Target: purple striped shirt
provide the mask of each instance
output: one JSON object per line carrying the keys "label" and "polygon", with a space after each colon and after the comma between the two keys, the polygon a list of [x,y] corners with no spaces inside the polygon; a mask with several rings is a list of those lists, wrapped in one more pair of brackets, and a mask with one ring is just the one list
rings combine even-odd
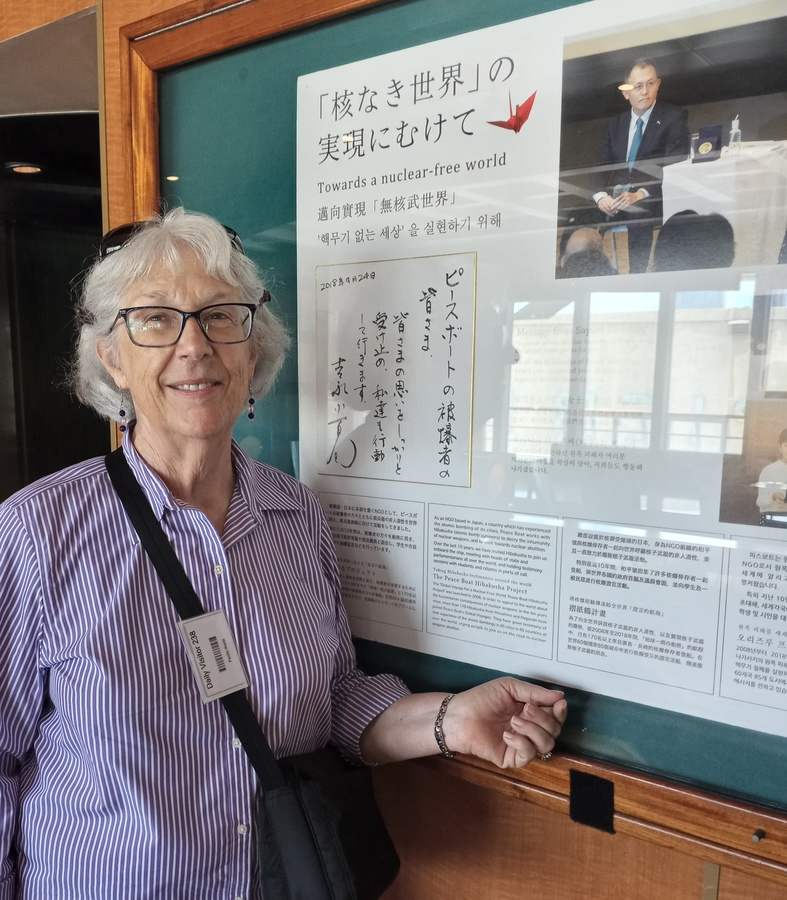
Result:
{"label": "purple striped shirt", "polygon": [[[228,900],[250,897],[253,862],[252,813],[256,779],[219,703],[202,704],[176,624],[178,617],[110,484],[102,459],[96,458],[42,479],[0,504],[0,900],[111,900],[117,898]],[[236,483],[223,536],[219,536],[203,513],[176,500],[126,440],[125,455],[206,609],[224,609],[250,680],[249,697],[276,756],[312,750],[330,741],[355,756],[364,726],[407,691],[394,676],[366,676],[357,669],[340,592],[334,547],[318,502],[309,490],[285,474],[250,459],[233,444]]]}

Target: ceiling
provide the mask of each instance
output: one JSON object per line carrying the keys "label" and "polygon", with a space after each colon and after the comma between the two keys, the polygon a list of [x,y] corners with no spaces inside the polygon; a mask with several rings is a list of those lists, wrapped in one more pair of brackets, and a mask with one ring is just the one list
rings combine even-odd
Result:
{"label": "ceiling", "polygon": [[[0,215],[16,214],[29,206],[33,209],[43,203],[43,191],[51,203],[52,190],[73,194],[75,190],[96,193],[100,184],[96,15],[89,9],[0,43]],[[38,176],[19,176],[7,171],[4,164],[17,161],[35,163],[44,169]]]}
{"label": "ceiling", "polygon": [[567,122],[612,115],[620,111],[620,100],[616,88],[625,78],[627,69],[636,58],[645,57],[654,58],[664,78],[669,102],[685,108],[700,102],[708,102],[787,91],[787,16],[765,21],[707,32],[568,60],[564,63],[563,94],[563,116]]}
{"label": "ceiling", "polygon": [[55,112],[98,111],[98,78],[96,16],[94,10],[86,10],[10,39],[0,42],[0,117]]}

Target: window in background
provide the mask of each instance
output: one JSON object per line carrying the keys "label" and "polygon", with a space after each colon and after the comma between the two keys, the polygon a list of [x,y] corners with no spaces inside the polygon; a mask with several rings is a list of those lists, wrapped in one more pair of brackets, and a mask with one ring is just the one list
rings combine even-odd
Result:
{"label": "window in background", "polygon": [[750,360],[751,328],[754,281],[743,280],[739,291],[687,292],[677,293],[675,300],[669,385],[667,449],[678,451],[740,454],[742,450],[744,417]]}
{"label": "window in background", "polygon": [[765,371],[765,388],[766,396],[781,397],[787,397],[787,293],[783,292],[771,294],[770,301],[770,311],[768,328],[766,366]]}
{"label": "window in background", "polygon": [[512,339],[519,361],[512,367],[509,408],[508,452],[522,458],[548,458],[553,444],[564,441],[569,403],[571,370],[572,336],[574,329],[574,304],[570,303],[561,307],[559,303],[522,303],[515,309]]}
{"label": "window in background", "polygon": [[[659,293],[591,293],[586,341],[586,385],[582,434],[583,444],[591,445],[646,448],[650,446],[653,404],[659,305]],[[581,354],[575,353],[575,365],[581,365]],[[582,335],[577,333],[577,347],[581,347]]]}

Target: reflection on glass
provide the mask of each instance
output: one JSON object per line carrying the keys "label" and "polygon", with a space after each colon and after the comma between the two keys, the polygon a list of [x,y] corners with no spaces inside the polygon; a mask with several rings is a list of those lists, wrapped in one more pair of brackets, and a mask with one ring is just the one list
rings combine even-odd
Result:
{"label": "reflection on glass", "polygon": [[677,293],[673,321],[669,392],[669,426],[667,445],[669,450],[712,453],[740,453],[742,448],[744,415],[749,378],[752,308],[752,282],[744,280],[739,291],[706,291]]}
{"label": "reflection on glass", "polygon": [[767,344],[767,360],[765,374],[765,390],[769,393],[776,393],[787,394],[787,293],[781,292],[772,295],[770,302],[770,311]]}
{"label": "reflection on glass", "polygon": [[[787,432],[787,354],[784,349],[787,336],[787,311],[784,291],[778,291],[755,297],[751,307],[751,335],[745,388],[738,388],[737,394],[744,398],[740,404],[741,422],[741,438],[736,445],[728,446],[723,461],[722,486],[719,517],[721,521],[779,529],[787,528],[787,448],[783,448],[784,436]],[[741,310],[736,310],[735,323]]]}
{"label": "reflection on glass", "polygon": [[[659,295],[646,293],[628,294],[595,293],[590,295],[587,330],[578,323],[575,333],[575,354],[571,372],[577,377],[573,400],[585,410],[582,419],[582,443],[602,446],[647,448],[650,442]],[[582,393],[581,372],[585,356],[587,361],[584,399]]]}
{"label": "reflection on glass", "polygon": [[574,305],[546,304],[522,304],[514,314],[513,343],[518,356],[518,363],[512,367],[510,394],[508,452],[520,458],[549,457],[552,445],[564,440],[569,403]]}
{"label": "reflection on glass", "polygon": [[781,501],[782,480],[768,488],[779,493],[779,516],[757,504],[763,472],[781,452],[778,439],[787,426],[787,292],[757,294],[755,276],[743,274],[737,289],[647,292],[579,292],[573,302],[558,301],[515,304],[512,336],[518,359],[511,371],[507,448],[512,457],[513,495],[524,503],[539,498],[539,512],[567,512],[575,507],[588,514],[597,504],[601,518],[636,521],[656,510],[673,517],[704,517],[710,527],[721,521],[782,528],[787,522],[787,501]]}
{"label": "reflection on glass", "polygon": [[[519,360],[511,375],[508,451],[520,457],[548,456],[557,442],[603,447],[620,447],[720,454],[742,452],[747,393],[757,378],[757,361],[751,356],[754,281],[743,279],[739,290],[666,293],[591,293],[570,304],[524,304],[515,312],[513,336]],[[767,301],[770,312],[767,360],[767,388],[787,391],[787,358],[781,350],[787,342],[787,305],[784,295]]]}

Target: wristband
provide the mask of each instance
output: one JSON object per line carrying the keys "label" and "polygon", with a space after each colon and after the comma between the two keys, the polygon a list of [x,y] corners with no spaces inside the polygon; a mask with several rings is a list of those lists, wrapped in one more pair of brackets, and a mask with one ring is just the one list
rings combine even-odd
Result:
{"label": "wristband", "polygon": [[449,703],[453,698],[455,694],[448,694],[442,701],[434,723],[434,735],[441,755],[448,759],[453,759],[455,754],[449,750],[446,744],[443,729],[443,720]]}

